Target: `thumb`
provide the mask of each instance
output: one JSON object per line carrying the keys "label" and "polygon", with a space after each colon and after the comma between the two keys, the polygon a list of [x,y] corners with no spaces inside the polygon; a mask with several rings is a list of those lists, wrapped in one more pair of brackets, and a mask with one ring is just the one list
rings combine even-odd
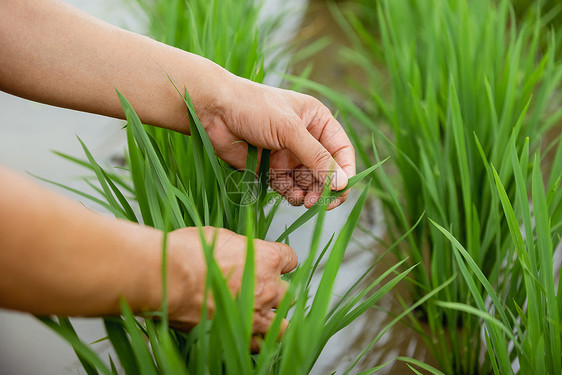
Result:
{"label": "thumb", "polygon": [[345,188],[348,183],[348,178],[346,174],[333,157],[319,141],[310,134],[305,126],[297,126],[297,131],[289,135],[286,141],[287,149],[293,153],[305,167],[309,169],[317,180],[323,182],[331,177],[331,190],[339,191]]}

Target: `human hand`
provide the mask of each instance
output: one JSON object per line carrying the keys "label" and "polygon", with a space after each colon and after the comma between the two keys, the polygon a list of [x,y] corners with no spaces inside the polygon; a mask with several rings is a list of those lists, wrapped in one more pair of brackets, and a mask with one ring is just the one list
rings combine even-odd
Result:
{"label": "human hand", "polygon": [[[334,190],[342,190],[347,184],[348,177],[355,175],[355,164],[353,148],[341,126],[318,100],[306,95],[262,85],[237,77],[207,59],[98,21],[62,2],[42,2],[21,0],[1,9],[0,17],[0,44],[7,53],[0,54],[0,89],[26,98],[60,106],[109,116],[123,118],[124,114],[115,92],[116,87],[128,99],[143,123],[188,133],[185,104],[168,80],[172,79],[179,88],[187,87],[198,115],[220,157],[237,168],[243,168],[246,156],[246,142],[258,147],[271,150],[271,186],[293,204],[311,207],[321,195],[321,185],[335,168]],[[345,200],[345,193],[328,207],[333,208]],[[10,32],[17,27],[18,33]]]}
{"label": "human hand", "polygon": [[[271,157],[270,186],[294,205],[305,205],[308,209],[321,197],[323,182],[334,173],[331,186],[332,190],[342,190],[347,185],[349,177],[355,175],[355,157],[353,147],[342,127],[323,104],[311,96],[255,83],[230,74],[227,79],[223,79],[221,83],[225,88],[208,103],[198,106],[198,114],[219,157],[239,169],[244,168],[247,150],[247,142],[259,148],[272,150]],[[345,201],[347,192],[328,205],[328,209],[334,208]]]}
{"label": "human hand", "polygon": [[[181,330],[188,330],[199,324],[205,291],[206,265],[198,227],[180,229],[169,233],[168,238],[169,268],[169,311],[170,325]],[[280,275],[292,271],[297,265],[298,261],[295,253],[288,245],[260,240],[254,240],[255,252],[255,297],[253,327],[253,336],[262,336],[267,332],[275,317],[275,313],[272,309],[276,308],[284,296],[288,286],[286,281],[281,280]],[[240,291],[245,264],[247,243],[246,237],[234,233],[228,230],[210,227],[202,227],[207,243],[211,243],[216,232],[215,258],[224,275],[227,275],[228,285],[234,295]],[[209,299],[206,304],[211,316],[214,310],[213,301]],[[288,323],[284,318],[281,328],[281,335],[285,330]],[[258,349],[257,341],[253,339],[252,350]]]}

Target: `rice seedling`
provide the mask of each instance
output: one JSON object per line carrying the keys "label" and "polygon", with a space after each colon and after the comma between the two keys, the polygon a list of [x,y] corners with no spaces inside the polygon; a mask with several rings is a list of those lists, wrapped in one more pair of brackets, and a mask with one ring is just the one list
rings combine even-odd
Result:
{"label": "rice seedling", "polygon": [[[560,120],[562,110],[552,106],[551,99],[559,87],[562,71],[556,57],[554,36],[544,48],[540,41],[548,34],[540,18],[526,17],[518,25],[509,1],[394,1],[372,2],[372,9],[377,11],[380,39],[353,14],[345,16],[334,7],[334,13],[348,34],[354,46],[341,52],[346,62],[359,65],[366,79],[353,87],[365,94],[361,107],[328,88],[293,77],[288,79],[319,92],[331,99],[350,124],[347,128],[355,142],[360,158],[366,164],[379,160],[381,154],[389,154],[393,163],[389,174],[380,168],[375,174],[374,187],[383,204],[391,238],[396,239],[423,214],[450,232],[466,250],[471,259],[491,285],[502,285],[506,277],[516,280],[521,278],[524,271],[520,266],[506,271],[504,264],[509,257],[512,241],[508,224],[502,217],[494,177],[488,165],[494,165],[510,202],[517,196],[517,177],[514,173],[507,148],[512,146],[520,156],[525,149],[533,153],[541,146],[549,149],[554,142],[542,136]],[[491,347],[480,339],[481,317],[459,309],[444,308],[445,304],[461,303],[479,309],[478,302],[469,284],[462,279],[457,279],[409,316],[409,324],[422,336],[445,373],[456,374],[490,373],[496,364],[487,356],[482,362],[479,355]],[[428,220],[416,227],[409,239],[396,249],[397,257],[421,264],[411,274],[411,298],[415,301],[456,275],[462,274],[452,246],[439,229]],[[525,290],[515,288],[508,297],[521,307],[526,299]],[[367,144],[357,127],[373,132],[373,144]],[[383,59],[388,76],[380,76],[379,57]],[[486,291],[483,285],[475,284],[479,294]],[[559,203],[553,202],[552,210],[558,210]],[[525,182],[531,177],[524,173]]]}
{"label": "rice seedling", "polygon": [[[188,109],[191,136],[144,126],[126,99],[119,95],[127,121],[127,166],[118,173],[100,166],[82,142],[87,161],[61,154],[65,158],[89,168],[96,176],[97,184],[91,184],[100,197],[68,189],[102,206],[117,217],[155,227],[165,232],[188,226],[201,227],[207,225],[226,228],[248,237],[248,250],[241,294],[232,295],[213,255],[214,243],[207,243],[201,233],[207,265],[207,291],[215,305],[214,315],[209,319],[205,306],[201,313],[201,323],[188,334],[168,329],[167,301],[163,298],[161,310],[148,314],[143,322],[136,321],[126,302],[122,302],[123,317],[104,317],[107,336],[118,357],[104,361],[78,337],[68,319],[41,318],[44,322],[64,337],[74,348],[88,374],[118,374],[118,363],[126,374],[308,374],[328,340],[371,307],[411,271],[413,264],[403,271],[403,260],[361,290],[358,286],[368,271],[333,305],[332,291],[339,267],[366,198],[368,184],[353,209],[345,226],[325,244],[320,243],[326,204],[343,192],[325,192],[324,199],[307,211],[285,230],[277,241],[288,241],[291,233],[317,215],[317,221],[309,255],[290,277],[291,283],[286,296],[276,311],[276,317],[257,354],[252,354],[249,349],[252,336],[254,251],[252,239],[264,239],[281,200],[274,192],[268,192],[269,153],[249,146],[245,171],[235,171],[218,158],[186,92],[181,94]],[[195,1],[187,3],[181,1],[151,2],[138,0],[150,16],[150,29],[158,39],[212,59],[238,75],[258,81],[264,77],[263,59],[256,27],[257,7],[251,3],[231,1]],[[326,261],[316,293],[311,288],[311,278],[323,257]],[[382,162],[372,166],[350,179],[347,190],[370,175]],[[290,319],[289,328],[279,341],[282,318]],[[166,237],[164,237],[163,260],[166,255]],[[166,289],[166,273],[163,269],[163,284]]]}
{"label": "rice seedling", "polygon": [[[143,325],[137,322],[123,300],[123,318],[111,317],[105,318],[107,333],[125,373],[163,373],[292,374],[309,372],[329,338],[349,324],[374,304],[410,272],[411,268],[401,272],[376,290],[384,278],[398,270],[404,262],[398,263],[362,291],[355,288],[366,272],[334,307],[330,308],[332,288],[347,245],[356,226],[367,194],[367,185],[340,233],[323,246],[320,242],[324,212],[330,199],[324,199],[300,217],[279,237],[286,240],[290,233],[317,214],[318,218],[309,255],[292,276],[289,291],[277,310],[277,317],[263,341],[260,353],[252,355],[249,349],[252,332],[251,320],[253,312],[253,251],[252,238],[259,233],[265,234],[271,221],[267,215],[263,217],[265,194],[260,194],[256,203],[245,205],[229,200],[224,175],[228,170],[219,162],[187,96],[186,102],[191,115],[193,153],[203,158],[192,163],[192,167],[202,167],[206,161],[214,175],[202,187],[181,184],[180,177],[170,178],[170,172],[175,166],[166,164],[160,155],[164,150],[158,148],[126,100],[121,96],[122,105],[128,120],[129,160],[132,184],[130,188],[135,194],[140,213],[138,218],[131,204],[117,185],[124,186],[128,183],[121,177],[106,172],[93,158],[84,145],[90,168],[96,173],[104,201],[96,199],[117,216],[134,221],[142,221],[166,231],[194,224],[200,227],[215,213],[222,213],[224,226],[248,236],[248,253],[242,291],[239,296],[232,296],[227,285],[227,280],[220,270],[213,256],[213,243],[206,243],[205,251],[208,270],[207,284],[216,306],[215,315],[209,320],[204,307],[200,324],[188,334],[168,330],[166,315],[166,301],[162,300],[162,310],[149,315],[159,318],[160,323],[147,319]],[[116,373],[116,368],[112,358],[109,367],[86,345],[79,340],[67,318],[60,318],[58,322],[50,318],[41,318],[72,344],[88,373]],[[327,259],[317,292],[311,300],[310,280],[320,260],[325,255]],[[360,173],[349,181],[348,189],[373,172],[380,163]],[[249,148],[247,170],[255,170],[258,150]],[[277,342],[283,318],[290,315],[291,324],[281,341]],[[199,198],[206,200],[199,204],[194,201],[197,187],[204,191]],[[325,198],[330,195],[334,198],[343,192],[325,192]],[[245,178],[247,173],[239,171],[241,178]],[[143,340],[147,336],[150,346]]]}
{"label": "rice seedling", "polygon": [[[531,149],[536,149],[540,143],[540,135],[553,123],[544,117],[549,98],[560,79],[560,69],[555,62],[554,50],[546,51],[542,57],[537,45],[540,32],[538,24],[526,24],[505,31],[510,20],[508,2],[502,2],[496,7],[479,2],[459,1],[449,5],[417,2],[408,13],[396,3],[383,3],[381,14],[383,49],[393,82],[393,107],[381,103],[379,109],[393,126],[394,154],[406,204],[405,212],[398,206],[394,196],[386,205],[393,225],[399,229],[421,211],[444,227],[452,231],[488,280],[495,284],[506,276],[502,267],[510,247],[509,234],[496,209],[498,200],[486,170],[487,161],[496,165],[509,197],[514,197],[515,179],[506,161],[505,148],[511,138],[517,151],[522,151],[525,137],[532,137]],[[432,338],[426,341],[433,344],[436,357],[446,373],[488,373],[493,361],[478,362],[479,354],[482,349],[480,337],[480,319],[461,310],[445,309],[429,301],[423,312],[429,324]],[[404,251],[415,261],[426,261],[424,269],[420,267],[415,275],[417,285],[414,296],[426,293],[460,270],[451,255],[450,247],[430,225],[420,227]],[[458,281],[437,297],[448,303],[476,303],[467,284]],[[392,198],[390,179],[381,172],[378,186]],[[523,303],[526,295],[514,292],[517,303]],[[518,277],[517,268],[511,270],[513,279]],[[412,29],[405,28],[404,24],[412,25]]]}
{"label": "rice seedling", "polygon": [[260,22],[260,10],[261,6],[259,2],[213,1],[197,0],[192,1],[178,0],[157,1],[153,0],[131,0],[132,4],[137,6],[141,18],[147,20],[148,32],[155,39],[172,46],[206,57],[235,74],[262,83],[264,76],[264,40],[276,26],[276,19],[270,19]]}
{"label": "rice seedling", "polygon": [[[517,17],[521,19],[527,17],[536,18],[537,14],[541,15],[541,21],[545,28],[552,29],[556,34],[557,51],[560,49],[562,30],[562,4],[556,1],[548,0],[532,1],[524,0],[513,1],[513,6]],[[541,42],[545,45],[549,44],[549,39],[546,35]]]}
{"label": "rice seedling", "polygon": [[[455,302],[437,302],[441,307],[462,311],[475,315],[484,321],[488,355],[494,374],[530,374],[534,373],[557,374],[562,371],[561,349],[562,345],[562,319],[560,265],[552,262],[562,230],[562,190],[559,185],[562,175],[562,146],[558,144],[558,149],[549,178],[545,180],[541,172],[540,157],[537,153],[530,169],[529,164],[528,146],[518,155],[512,142],[507,151],[516,181],[516,198],[511,202],[495,167],[491,164],[489,172],[493,174],[497,192],[510,233],[510,238],[503,279],[492,285],[461,243],[453,237],[449,231],[438,224],[433,223],[453,245],[455,258],[476,302],[476,306]],[[532,195],[527,197],[527,175],[531,173]],[[523,300],[517,294],[525,296]]]}

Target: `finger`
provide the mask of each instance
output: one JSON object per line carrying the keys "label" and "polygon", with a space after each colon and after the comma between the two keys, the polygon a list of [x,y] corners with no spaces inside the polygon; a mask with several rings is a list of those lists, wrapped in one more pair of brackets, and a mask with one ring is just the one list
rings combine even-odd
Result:
{"label": "finger", "polygon": [[333,201],[327,206],[326,210],[329,211],[337,207],[342,204],[345,200],[345,196],[342,200],[342,197],[340,196]]}
{"label": "finger", "polygon": [[356,167],[355,152],[351,142],[348,137],[344,129],[338,121],[332,115],[328,109],[321,104],[322,108],[310,122],[308,129],[312,136],[319,140],[319,141],[333,157],[341,168],[346,172],[348,178],[356,175]]}
{"label": "finger", "polygon": [[293,270],[297,267],[298,263],[298,258],[296,254],[292,248],[286,244],[280,243],[269,242],[280,255],[279,270],[281,274],[287,273]]}
{"label": "finger", "polygon": [[302,165],[292,170],[292,177],[295,182],[301,189],[305,191],[309,191],[314,189],[320,191],[323,189],[320,183],[314,176],[312,172],[307,168]]}
{"label": "finger", "polygon": [[336,198],[332,198],[328,197],[322,198],[321,194],[314,192],[310,192],[305,198],[305,207],[308,208],[312,207],[315,204],[321,199],[334,199],[326,206],[326,210],[329,211],[337,207],[347,200],[347,192]]}
{"label": "finger", "polygon": [[298,168],[300,163],[296,157],[288,150],[281,150],[272,152],[270,174],[270,185],[275,191],[281,195],[293,206],[299,206],[303,204],[306,193],[306,189],[301,188],[293,177],[292,173],[294,169]]}
{"label": "finger", "polygon": [[291,135],[287,136],[284,143],[289,150],[299,159],[301,163],[313,172],[314,177],[320,181],[325,181],[331,177],[331,190],[342,190],[347,185],[348,179],[346,174],[333,157],[319,141],[311,135],[303,125],[292,127]]}
{"label": "finger", "polygon": [[[263,310],[254,312],[253,329],[253,335],[261,335],[265,336],[270,329],[276,317],[276,313],[271,310]],[[288,321],[285,319],[283,319],[279,328],[279,333],[278,338],[282,337],[288,325]]]}
{"label": "finger", "polygon": [[315,204],[316,204],[321,197],[322,197],[322,193],[317,191],[312,191],[308,192],[304,200],[304,204],[306,208],[310,208]]}
{"label": "finger", "polygon": [[310,180],[308,185],[308,189],[306,189],[306,195],[304,201],[305,207],[310,208],[314,205],[318,203],[318,201],[322,198],[323,192],[323,184],[314,178],[311,173],[310,170],[306,169],[306,173],[308,174]]}
{"label": "finger", "polygon": [[270,170],[270,186],[277,192],[281,195],[284,196],[291,205],[296,206],[302,205],[304,202],[305,192],[301,187],[297,186],[294,180],[288,171],[284,170],[279,171],[277,170]]}
{"label": "finger", "polygon": [[271,152],[270,165],[271,169],[278,170],[290,171],[298,167],[303,164],[287,149],[282,149],[280,150],[276,150]]}
{"label": "finger", "polygon": [[254,308],[257,310],[268,310],[273,308],[277,308],[283,299],[288,289],[288,282],[285,281],[278,277],[277,280],[271,280],[267,283],[263,282],[257,283],[256,287],[255,296],[255,303]]}
{"label": "finger", "polygon": [[281,339],[285,333],[287,328],[288,328],[289,322],[287,319],[283,319],[281,323],[281,328],[278,336],[278,340],[282,340]]}
{"label": "finger", "polygon": [[350,142],[349,144],[336,151],[332,154],[334,158],[344,171],[348,178],[352,177],[356,175],[356,166],[355,151]]}
{"label": "finger", "polygon": [[[264,336],[261,334],[256,334],[251,337],[250,347],[251,351],[251,352],[255,354],[260,352],[264,339]],[[289,323],[287,319],[283,319],[281,323],[281,326],[280,331],[278,337],[278,341],[280,341],[285,332],[287,328]]]}
{"label": "finger", "polygon": [[253,324],[253,335],[260,335],[258,334],[264,335],[268,332],[276,316],[274,311],[269,309],[265,310],[254,311]]}
{"label": "finger", "polygon": [[270,307],[276,308],[278,307],[285,296],[287,291],[289,287],[289,283],[287,281],[283,280],[280,279],[278,282],[278,286],[276,295],[273,301],[272,302],[272,306]]}
{"label": "finger", "polygon": [[251,337],[250,348],[252,354],[256,354],[260,352],[262,343],[263,343],[264,339],[262,335],[254,335]]}
{"label": "finger", "polygon": [[[244,169],[248,148],[248,144],[235,137],[230,134],[221,133],[219,137],[224,138],[224,142],[221,142],[217,144],[213,144],[216,154],[222,159],[237,169]],[[212,139],[219,136],[211,136],[211,140]]]}
{"label": "finger", "polygon": [[284,195],[285,199],[293,206],[302,206],[304,203],[304,201],[306,193],[301,189],[297,187],[296,186],[293,190]]}

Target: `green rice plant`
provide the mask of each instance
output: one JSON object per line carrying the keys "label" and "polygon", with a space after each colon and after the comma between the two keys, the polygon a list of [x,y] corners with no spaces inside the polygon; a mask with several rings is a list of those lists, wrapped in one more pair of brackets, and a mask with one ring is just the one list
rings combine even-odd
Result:
{"label": "green rice plant", "polygon": [[[269,216],[261,216],[267,194],[259,194],[257,201],[245,205],[229,200],[226,187],[220,187],[227,169],[220,164],[198,119],[188,96],[186,100],[192,126],[192,147],[198,148],[194,153],[210,164],[213,178],[204,180],[204,202],[200,205],[193,200],[195,186],[189,185],[183,186],[179,178],[169,178],[171,166],[160,156],[164,151],[151,141],[149,134],[125,98],[119,96],[127,119],[128,152],[132,185],[128,187],[134,193],[140,212],[140,218],[136,214],[131,201],[118,186],[128,186],[125,178],[105,171],[93,158],[88,149],[83,147],[89,162],[81,162],[94,171],[98,179],[102,200],[95,198],[117,216],[134,221],[142,221],[165,231],[181,228],[194,222],[200,228],[209,212],[222,212],[224,226],[248,236],[248,250],[241,294],[233,297],[228,288],[227,280],[218,267],[213,255],[214,244],[206,242],[202,234],[208,270],[207,287],[216,305],[215,315],[209,320],[205,306],[202,311],[201,323],[189,334],[168,330],[166,300],[162,300],[162,309],[147,316],[159,318],[159,323],[147,318],[143,324],[136,321],[124,300],[122,304],[124,316],[104,318],[107,336],[116,352],[120,363],[126,373],[169,374],[221,374],[305,374],[310,371],[330,337],[347,326],[373,305],[410,272],[411,268],[400,272],[378,288],[384,278],[397,271],[404,262],[400,262],[361,290],[356,287],[368,273],[363,274],[334,307],[330,307],[334,282],[346,248],[357,223],[367,195],[367,185],[338,236],[333,236],[325,246],[320,243],[325,208],[331,200],[343,193],[325,191],[323,200],[296,220],[278,239],[288,239],[289,234],[317,214],[318,216],[309,256],[293,274],[289,290],[277,310],[277,316],[270,330],[263,340],[260,353],[252,355],[249,349],[252,332],[253,296],[253,239],[257,233],[266,233],[270,222]],[[112,357],[108,366],[86,345],[80,341],[67,319],[41,318],[44,322],[57,331],[71,343],[88,373],[117,373]],[[318,289],[313,298],[310,281],[322,257],[327,258]],[[372,173],[380,163],[350,179],[348,189]],[[249,148],[247,166],[251,172],[256,169],[257,150]],[[277,343],[282,321],[286,316],[290,318],[289,328],[281,340]],[[191,161],[192,166],[204,166],[203,160]],[[241,177],[246,179],[247,173],[240,171]]]}
{"label": "green rice plant", "polygon": [[[441,1],[403,0],[371,2],[373,11],[377,11],[380,37],[373,34],[354,14],[344,15],[334,6],[334,14],[348,34],[353,46],[342,51],[342,58],[362,69],[366,80],[352,86],[364,94],[364,101],[357,105],[331,89],[293,77],[288,79],[319,92],[332,100],[348,123],[347,127],[361,160],[367,165],[380,159],[381,154],[391,155],[390,174],[380,168],[374,176],[374,187],[382,203],[391,238],[396,239],[423,214],[447,230],[460,242],[491,285],[498,285],[506,277],[504,263],[508,259],[512,243],[508,224],[502,217],[494,179],[489,167],[490,163],[496,167],[508,198],[512,201],[517,193],[516,179],[507,149],[511,143],[519,155],[525,148],[534,153],[540,146],[549,149],[554,142],[542,136],[560,121],[562,110],[553,106],[552,100],[559,87],[562,69],[556,58],[554,36],[544,48],[540,41],[547,32],[541,19],[526,17],[518,25],[510,1],[460,0]],[[465,311],[443,307],[442,303],[460,303],[479,308],[468,283],[458,279],[409,317],[409,323],[422,337],[445,373],[463,374],[490,373],[493,364],[488,357],[481,363],[479,354],[485,350],[480,335],[482,323],[478,317]],[[460,272],[451,244],[429,220],[421,223],[395,252],[398,257],[420,265],[411,274],[411,299],[415,301]],[[510,297],[521,307],[527,297],[524,289],[514,289]],[[509,274],[515,279],[522,275],[523,269],[516,267]],[[365,130],[373,133],[373,144],[366,143]],[[380,74],[380,56],[382,56],[387,75]],[[483,285],[476,285],[480,292],[484,292]]]}
{"label": "green rice plant", "polygon": [[[291,282],[287,295],[276,311],[277,318],[263,340],[259,354],[250,354],[253,305],[253,238],[265,238],[281,200],[277,194],[268,191],[269,153],[249,146],[245,171],[236,171],[217,158],[207,135],[198,119],[186,89],[185,96],[192,136],[144,126],[126,99],[119,95],[127,121],[127,138],[126,167],[118,171],[106,169],[97,163],[86,146],[82,143],[87,161],[64,154],[60,155],[89,169],[96,175],[97,183],[89,183],[98,195],[68,189],[102,206],[117,217],[149,225],[167,232],[182,227],[207,225],[226,228],[248,236],[248,249],[242,291],[238,296],[232,296],[213,256],[214,244],[203,241],[207,264],[207,292],[216,305],[214,316],[210,319],[204,306],[200,324],[187,335],[168,328],[166,299],[162,301],[161,310],[148,314],[144,322],[137,321],[123,300],[123,317],[104,317],[107,338],[118,356],[107,364],[87,345],[80,341],[68,319],[41,318],[71,343],[88,374],[117,372],[118,362],[126,374],[305,374],[310,371],[330,337],[347,326],[379,300],[413,268],[397,271],[406,262],[400,262],[360,290],[360,281],[369,275],[366,271],[333,307],[331,295],[338,270],[366,198],[366,188],[353,209],[345,226],[325,244],[319,243],[326,204],[343,192],[327,192],[322,203],[312,207],[287,228],[277,241],[288,241],[290,234],[318,214],[309,256],[290,277]],[[148,13],[151,35],[165,42],[210,58],[236,74],[259,82],[264,78],[263,55],[256,27],[258,7],[252,3],[232,1],[190,2],[137,0]],[[317,291],[311,289],[311,277],[324,257],[326,261]],[[349,180],[348,189],[369,175],[382,163],[378,163]],[[282,318],[290,318],[290,325],[282,339],[278,341]],[[163,258],[167,254],[164,241]]]}
{"label": "green rice plant", "polygon": [[131,0],[132,4],[137,5],[142,17],[147,21],[149,35],[159,41],[210,59],[236,75],[259,82],[263,81],[264,73],[264,40],[276,26],[276,21],[272,19],[259,22],[261,2],[220,1],[214,0],[209,1],[201,0],[167,0],[163,1],[151,0]]}
{"label": "green rice plant", "polygon": [[[264,76],[264,59],[263,46],[258,35],[259,4],[251,2],[225,1],[197,1],[171,0],[162,1],[148,0],[133,0],[139,7],[147,21],[149,34],[159,41],[210,59],[236,75],[262,83]],[[250,186],[251,172],[245,175],[234,173],[219,175],[219,184],[213,183],[213,174],[204,172],[212,170],[216,173],[221,165],[227,166],[219,160],[205,158],[202,148],[191,144],[194,138],[159,128],[147,128],[149,139],[163,151],[160,155],[169,168],[165,171],[178,188],[191,186],[193,196],[189,198],[198,205],[204,225],[208,225],[232,228],[239,233],[244,230],[244,210],[239,212],[236,205],[241,202],[233,202],[232,210],[218,211],[225,205],[228,198],[236,200],[236,194],[224,195],[228,190],[236,189],[239,184]],[[257,232],[258,238],[264,238],[266,228],[262,225],[269,225],[277,208],[272,210],[268,220],[265,216],[263,203],[256,212],[255,223],[263,223]],[[203,207],[209,196],[220,196],[224,205],[218,205]],[[238,195],[239,199],[255,199],[256,189]],[[262,193],[266,195],[267,177],[264,173],[258,187]],[[262,165],[265,169],[269,164],[269,153],[265,152],[262,156]],[[207,141],[204,147],[209,153],[212,145]],[[136,167],[131,163],[131,171],[134,179]],[[198,127],[194,132],[201,132],[203,127]],[[185,224],[189,226],[197,224],[192,221]],[[265,196],[261,196],[260,202],[265,202]],[[254,165],[251,171],[258,173]],[[257,164],[257,159],[248,162]],[[189,115],[196,117],[194,113]]]}
{"label": "green rice plant", "polygon": [[[497,192],[510,233],[510,244],[503,273],[504,278],[495,283],[489,281],[465,248],[449,231],[438,224],[433,224],[453,245],[454,256],[476,302],[476,306],[455,302],[437,302],[442,307],[470,313],[484,321],[488,354],[494,374],[557,374],[562,372],[562,285],[560,277],[560,264],[553,263],[553,257],[562,232],[562,189],[560,185],[562,177],[562,147],[559,143],[549,179],[545,179],[541,173],[540,156],[536,153],[530,172],[528,146],[518,155],[512,142],[507,151],[516,181],[516,195],[514,201],[510,199],[496,169],[491,164],[490,171],[493,175]],[[527,195],[527,176],[531,172],[532,197]],[[522,301],[516,295],[519,290],[526,298]]]}
{"label": "green rice plant", "polygon": [[[496,3],[480,1],[423,2],[413,0],[407,4],[396,2],[381,2],[379,9],[383,52],[392,82],[392,101],[387,101],[374,91],[370,92],[380,111],[391,125],[392,145],[385,144],[383,132],[377,131],[381,144],[393,157],[401,181],[400,198],[394,191],[396,184],[382,171],[375,183],[387,198],[384,202],[391,228],[399,231],[422,212],[455,235],[485,276],[495,285],[505,277],[502,265],[509,255],[510,241],[509,232],[497,209],[499,203],[486,165],[490,162],[496,165],[509,197],[515,195],[515,181],[505,150],[511,139],[517,151],[523,150],[525,137],[530,137],[532,151],[540,145],[542,135],[559,116],[547,117],[549,99],[560,81],[561,71],[552,50],[539,51],[540,23],[525,23],[519,27],[514,27],[507,0]],[[430,300],[421,312],[421,319],[428,322],[430,331],[427,341],[445,372],[458,374],[489,373],[492,361],[478,361],[482,347],[479,335],[481,323],[475,316],[459,310],[448,309]],[[425,265],[416,270],[413,294],[414,299],[439,285],[459,270],[448,243],[435,228],[426,223],[418,228],[400,254]],[[462,303],[473,305],[477,303],[468,285],[459,280],[441,293],[437,298],[448,303]],[[523,303],[525,296],[521,290],[512,296],[519,303]],[[404,199],[405,209],[400,208],[399,199]],[[423,332],[418,323],[417,330]]]}
{"label": "green rice plant", "polygon": [[[560,49],[562,32],[562,4],[555,0],[541,0],[537,1],[523,0],[514,0],[513,5],[516,15],[520,20],[527,17],[536,18],[539,13],[541,16],[541,22],[544,26],[544,28],[548,30],[552,29],[557,35],[556,41],[558,50]],[[542,43],[546,46],[549,42],[549,37],[545,34]]]}

